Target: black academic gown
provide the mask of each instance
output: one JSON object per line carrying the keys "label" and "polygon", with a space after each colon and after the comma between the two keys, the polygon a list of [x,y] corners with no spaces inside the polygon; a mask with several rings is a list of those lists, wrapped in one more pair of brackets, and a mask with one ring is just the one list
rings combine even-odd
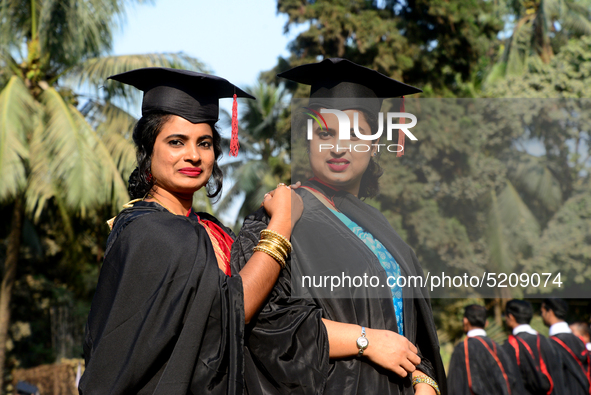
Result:
{"label": "black academic gown", "polygon": [[[588,352],[584,343],[578,337],[571,333],[563,333],[550,337],[550,341],[561,357],[565,394],[572,395],[590,395],[589,381],[585,372],[588,372],[589,367],[588,362]],[[560,344],[556,340],[563,342],[572,352],[572,354]]]}
{"label": "black academic gown", "polygon": [[[292,260],[282,272],[266,304],[246,329],[245,344],[245,379],[246,393],[250,395],[291,394],[376,394],[409,395],[414,393],[409,377],[403,378],[371,363],[367,359],[354,357],[330,361],[327,332],[321,318],[379,329],[397,330],[393,301],[388,288],[341,291],[340,298],[330,298],[313,295],[293,297],[291,277],[301,278],[301,271],[327,266],[325,273],[357,272],[386,277],[385,272],[373,252],[315,197],[306,189],[297,189],[304,201],[304,212],[292,232]],[[306,183],[331,197],[340,211],[378,238],[398,262],[403,273],[422,275],[422,269],[412,249],[399,237],[379,211],[346,192],[335,192],[315,182]],[[418,347],[422,361],[418,368],[438,382],[442,395],[447,393],[444,370],[439,351],[439,345],[428,295],[416,290],[413,296],[404,290],[404,335]],[[262,209],[247,218],[232,251],[233,271],[243,267],[252,254],[252,248],[258,243],[260,230],[266,227],[268,219]],[[348,291],[357,294],[345,296]]]}
{"label": "black academic gown", "polygon": [[[536,335],[524,332],[520,332],[516,336],[523,340],[529,346],[529,350],[519,341],[517,342],[518,352],[507,340],[502,346],[504,350],[514,363],[518,365],[521,376],[525,389],[524,395],[569,395],[564,390],[564,384],[562,370],[562,363],[560,354],[555,349],[550,342],[550,340],[540,335]],[[540,354],[552,381],[550,382],[543,372],[540,361]],[[517,353],[519,353],[519,364],[517,360]],[[538,336],[539,338],[539,348],[540,352],[538,352]]]}
{"label": "black academic gown", "polygon": [[460,342],[454,349],[448,371],[448,385],[450,394],[457,395],[521,395],[525,393],[517,365],[513,362],[500,346],[488,337],[483,336],[482,338],[494,352],[496,348],[497,356],[504,370],[504,374],[494,357],[480,341],[474,337],[468,339],[469,364],[472,387],[470,391],[464,341]]}
{"label": "black academic gown", "polygon": [[[79,392],[84,395],[147,394],[242,394],[244,313],[241,278],[237,275],[227,276],[219,269],[213,248],[205,229],[193,218],[173,215],[157,204],[139,201],[132,208],[122,211],[116,220],[108,241],[103,264],[87,324],[84,348],[86,363],[86,370],[80,381]],[[213,217],[200,213],[202,218],[220,223]]]}

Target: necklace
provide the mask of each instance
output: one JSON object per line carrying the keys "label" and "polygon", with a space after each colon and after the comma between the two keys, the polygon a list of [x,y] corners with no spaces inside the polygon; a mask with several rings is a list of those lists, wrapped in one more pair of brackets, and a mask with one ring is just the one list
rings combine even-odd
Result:
{"label": "necklace", "polygon": [[165,205],[158,199],[154,196],[150,194],[146,195],[150,198],[153,198],[154,200],[168,211],[173,214],[176,215],[178,215],[174,213],[174,212]]}

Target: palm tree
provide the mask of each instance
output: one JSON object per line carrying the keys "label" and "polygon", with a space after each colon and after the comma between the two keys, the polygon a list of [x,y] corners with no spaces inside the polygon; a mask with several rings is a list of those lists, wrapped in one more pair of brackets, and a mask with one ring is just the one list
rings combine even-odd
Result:
{"label": "palm tree", "polygon": [[257,100],[250,100],[246,102],[247,108],[241,118],[240,147],[241,156],[236,160],[225,165],[223,169],[235,182],[220,203],[218,210],[227,210],[230,205],[239,195],[244,194],[244,199],[238,215],[240,219],[259,207],[265,193],[275,188],[278,183],[283,182],[287,183],[290,179],[289,152],[290,142],[289,126],[285,124],[287,117],[282,116],[286,108],[284,101],[284,89],[260,81],[256,86],[248,90]]}
{"label": "palm tree", "polygon": [[[50,199],[57,206],[66,225],[71,215],[88,216],[97,208],[107,205],[114,209],[129,199],[122,173],[128,174],[134,151],[127,138],[134,120],[113,105],[133,97],[130,90],[109,84],[99,91],[107,76],[137,67],[162,66],[203,70],[203,64],[183,54],[162,54],[103,57],[111,48],[113,30],[124,17],[124,7],[142,0],[84,0],[67,2],[54,0],[3,0],[0,9],[0,203],[12,205],[12,216],[3,276],[0,288],[0,373],[4,366],[7,329],[10,323],[10,302],[15,279],[25,216],[37,220]],[[76,89],[93,92],[95,97],[79,109],[83,98]],[[3,383],[0,375],[0,389]]]}
{"label": "palm tree", "polygon": [[508,8],[512,10],[515,16],[515,22],[512,34],[506,41],[504,45],[504,50],[500,60],[493,68],[487,78],[487,83],[492,83],[497,79],[507,75],[520,75],[524,73],[529,62],[538,62],[549,63],[554,54],[553,43],[561,42],[565,43],[568,38],[591,34],[591,2],[587,0],[519,0],[507,2]]}
{"label": "palm tree", "polygon": [[[557,211],[562,204],[562,194],[560,184],[544,159],[524,152],[511,151],[506,159],[508,171],[505,183],[498,191],[492,190],[487,203],[488,217],[486,233],[490,262],[489,271],[499,273],[515,273],[518,260],[529,257],[532,247],[540,236],[542,231],[540,220]],[[495,310],[495,321],[500,325],[502,324],[501,313],[501,299],[508,299],[511,295],[500,288],[496,291]],[[536,207],[537,215],[531,210]]]}

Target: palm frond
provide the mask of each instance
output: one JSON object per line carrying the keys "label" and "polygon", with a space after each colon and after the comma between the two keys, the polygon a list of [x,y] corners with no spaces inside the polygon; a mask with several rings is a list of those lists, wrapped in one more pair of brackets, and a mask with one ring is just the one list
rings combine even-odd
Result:
{"label": "palm frond", "polygon": [[102,140],[113,161],[116,165],[118,171],[123,178],[128,177],[134,169],[136,165],[135,147],[131,141],[114,132],[110,132],[102,137]]}
{"label": "palm frond", "polygon": [[[525,203],[513,184],[507,181],[505,189],[499,195],[498,202],[498,206],[501,211],[500,217],[502,222],[506,229],[523,236],[537,237],[540,232],[540,227],[535,216]],[[521,248],[521,246],[516,244],[521,240],[512,236],[511,241],[516,249]]]}
{"label": "palm frond", "polygon": [[535,157],[531,155],[524,154],[514,158],[508,162],[509,171],[508,176],[513,184],[520,190],[524,191],[529,196],[542,203],[545,208],[554,212],[562,205],[562,192],[560,184],[554,175],[545,163],[543,158]]}
{"label": "palm frond", "polygon": [[30,22],[29,9],[29,2],[17,1],[2,1],[0,4],[0,52],[5,53],[10,53],[18,48],[25,39],[28,32]]}
{"label": "palm frond", "polygon": [[[251,160],[246,163],[235,171],[233,174],[233,178],[235,182],[225,195],[223,199],[219,202],[218,211],[222,212],[228,209],[233,200],[242,193],[249,194],[258,189],[261,181],[269,171],[268,164],[260,160]],[[263,197],[264,193],[260,196],[261,202]]]}
{"label": "palm frond", "polygon": [[490,71],[486,78],[485,82],[485,86],[486,85],[492,86],[493,85],[504,77],[506,73],[507,66],[506,62],[502,61],[501,61],[493,65],[493,66]]}
{"label": "palm frond", "polygon": [[511,182],[507,181],[504,189],[498,195],[495,191],[491,192],[489,207],[487,229],[487,237],[492,271],[508,273],[512,271],[516,264],[517,254],[527,248],[539,235],[540,227],[535,217],[523,200]]}
{"label": "palm frond", "polygon": [[571,9],[566,12],[562,20],[562,26],[569,31],[573,32],[576,36],[585,35],[591,35],[591,23],[588,9],[586,13],[580,12],[583,10],[573,10]]}
{"label": "palm frond", "polygon": [[135,147],[132,140],[132,133],[136,120],[134,117],[120,108],[108,103],[104,105],[100,105],[98,109],[99,116],[90,117],[97,122],[96,130],[98,134],[105,145],[122,177],[127,178],[131,173],[135,167],[136,163],[135,152]]}
{"label": "palm frond", "polygon": [[44,105],[47,119],[42,138],[46,148],[51,154],[51,162],[47,165],[55,178],[59,180],[59,185],[67,194],[65,201],[68,206],[84,214],[100,201],[97,191],[101,180],[100,158],[103,156],[94,152],[97,147],[94,131],[75,107],[65,102],[55,89],[49,87],[41,96],[41,101]]}
{"label": "palm frond", "polygon": [[47,148],[44,140],[45,128],[45,124],[40,122],[35,129],[32,136],[30,146],[31,159],[30,160],[30,172],[29,181],[25,196],[26,202],[26,210],[33,218],[35,222],[38,220],[47,202],[58,195],[56,182],[51,171],[51,153]]}
{"label": "palm frond", "polygon": [[532,53],[531,41],[531,37],[533,33],[533,27],[530,17],[525,17],[517,23],[507,48],[506,59],[506,71],[507,75],[521,75],[525,71],[526,61],[527,57]]}
{"label": "palm frond", "polygon": [[[110,204],[113,210],[117,209],[128,201],[129,197],[126,184],[123,179],[118,167],[110,151],[90,127],[81,113],[77,110],[72,112],[74,118],[77,124],[85,128],[88,134],[90,146],[93,147],[94,157],[98,162],[99,166],[99,182],[100,187],[95,187],[95,192],[98,198],[98,204]],[[122,149],[125,150],[119,157],[127,155],[129,158],[129,144],[125,144]],[[124,168],[130,168],[129,163],[123,163]],[[121,144],[116,148],[121,149]]]}
{"label": "palm frond", "polygon": [[46,0],[37,2],[38,18],[38,25],[37,30],[42,57],[48,56],[54,73],[60,73],[84,59],[98,56],[103,53],[110,51],[113,40],[113,34],[124,21],[125,6],[143,2],[142,1],[132,0],[89,0],[75,1]]}
{"label": "palm frond", "polygon": [[0,49],[0,87],[4,87],[8,82],[13,75],[15,75],[23,79],[22,71],[20,69],[16,61],[11,54],[7,51]]}
{"label": "palm frond", "polygon": [[131,87],[111,80],[106,80],[109,76],[139,68],[150,67],[162,67],[177,68],[203,72],[207,72],[207,69],[202,62],[190,56],[183,53],[155,53],[151,54],[113,56],[92,58],[71,69],[65,77],[69,80],[78,85],[89,85],[98,95],[99,91],[109,99],[114,97],[133,98],[137,98],[138,90]]}
{"label": "palm frond", "polygon": [[26,168],[25,164],[29,157],[29,150],[27,136],[32,133],[36,117],[37,105],[25,86],[19,78],[12,76],[5,88],[0,93],[0,201],[14,196],[22,191],[27,182]]}
{"label": "palm frond", "polygon": [[491,191],[489,207],[487,233],[487,240],[489,248],[490,260],[491,266],[488,270],[495,272],[508,272],[511,267],[513,266],[511,262],[513,257],[505,236],[503,224],[501,216],[502,214],[498,202],[498,198],[495,191]]}

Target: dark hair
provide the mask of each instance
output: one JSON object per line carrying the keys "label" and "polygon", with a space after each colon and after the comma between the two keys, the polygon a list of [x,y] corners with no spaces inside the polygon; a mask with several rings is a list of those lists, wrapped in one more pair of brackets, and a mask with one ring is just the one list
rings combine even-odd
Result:
{"label": "dark hair", "polygon": [[[154,112],[144,116],[139,119],[134,128],[132,137],[136,147],[136,158],[138,166],[131,174],[129,178],[128,191],[131,198],[136,199],[143,198],[153,187],[156,181],[151,175],[151,163],[155,141],[157,136],[166,122],[170,120],[172,114],[163,112]],[[217,162],[222,153],[221,146],[221,138],[214,122],[209,123],[212,130],[213,138],[213,146],[215,158],[212,175],[207,185],[208,192],[207,197],[212,198],[218,196],[222,190],[223,174]]]}
{"label": "dark hair", "polygon": [[505,314],[506,316],[512,314],[518,324],[529,324],[533,316],[533,310],[532,306],[528,301],[514,299],[506,303]]}
{"label": "dark hair", "polygon": [[466,307],[465,310],[464,317],[468,319],[469,322],[472,326],[480,328],[484,328],[486,324],[487,316],[487,312],[485,307],[483,306],[473,304]]}
{"label": "dark hair", "polygon": [[565,320],[568,310],[568,303],[561,299],[554,299],[548,298],[543,300],[543,305],[546,310],[550,310],[554,312],[554,314],[558,319]]}

